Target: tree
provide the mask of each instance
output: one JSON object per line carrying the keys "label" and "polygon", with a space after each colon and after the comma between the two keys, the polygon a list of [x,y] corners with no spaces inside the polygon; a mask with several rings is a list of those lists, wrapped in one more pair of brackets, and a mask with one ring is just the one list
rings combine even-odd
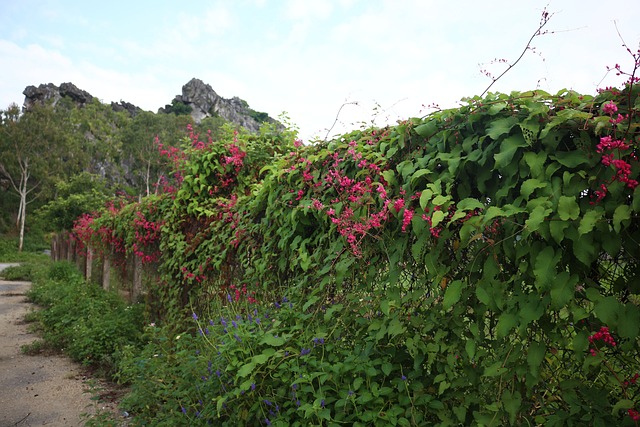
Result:
{"label": "tree", "polygon": [[30,203],[37,199],[42,192],[49,188],[58,174],[63,170],[61,162],[63,155],[62,149],[66,136],[61,127],[62,122],[56,115],[53,108],[49,105],[35,105],[29,112],[22,114],[19,107],[15,104],[11,104],[6,110],[0,112],[0,151],[2,155],[0,159],[0,174],[8,183],[8,190],[16,194],[19,199],[16,218],[16,226],[19,232],[19,251],[23,249],[27,207]]}

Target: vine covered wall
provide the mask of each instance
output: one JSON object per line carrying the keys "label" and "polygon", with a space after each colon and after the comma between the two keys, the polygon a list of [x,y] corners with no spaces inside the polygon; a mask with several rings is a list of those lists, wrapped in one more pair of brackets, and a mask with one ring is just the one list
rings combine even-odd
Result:
{"label": "vine covered wall", "polygon": [[[473,97],[460,107],[401,122],[394,127],[356,131],[336,139],[305,146],[290,132],[278,132],[266,126],[258,137],[230,131],[221,140],[203,142],[192,132],[176,159],[176,185],[161,196],[95,215],[77,223],[75,235],[93,247],[116,241],[119,248],[159,262],[160,279],[146,290],[150,314],[177,330],[194,327],[210,352],[193,362],[204,373],[199,396],[184,397],[178,408],[187,416],[276,425],[274,420],[403,425],[498,425],[505,424],[594,425],[635,424],[639,419],[640,265],[640,208],[638,150],[640,143],[638,86],[631,84],[622,89],[606,89],[593,98],[565,90],[553,95],[540,91]],[[225,323],[232,317],[249,324],[241,335]],[[256,325],[254,311],[264,313]]]}

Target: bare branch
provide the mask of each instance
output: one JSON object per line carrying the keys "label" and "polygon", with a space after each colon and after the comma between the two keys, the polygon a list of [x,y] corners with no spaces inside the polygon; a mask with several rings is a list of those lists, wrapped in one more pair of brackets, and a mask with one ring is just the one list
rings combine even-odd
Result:
{"label": "bare branch", "polygon": [[524,56],[527,51],[531,49],[531,44],[533,40],[537,37],[541,35],[546,34],[546,32],[543,33],[542,30],[547,24],[553,15],[548,12],[545,7],[542,13],[540,22],[539,26],[530,38],[521,54],[514,63],[510,64],[506,70],[501,73],[498,77],[492,79],[492,81],[485,90],[481,93],[480,97],[484,96],[488,92],[492,86],[514,67],[515,67]]}

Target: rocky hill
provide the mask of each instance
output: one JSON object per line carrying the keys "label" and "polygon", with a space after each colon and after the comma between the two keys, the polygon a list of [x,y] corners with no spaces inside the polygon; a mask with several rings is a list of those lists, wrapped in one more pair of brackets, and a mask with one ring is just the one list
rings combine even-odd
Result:
{"label": "rocky hill", "polygon": [[258,112],[250,108],[247,102],[237,97],[227,99],[220,96],[213,90],[211,86],[198,79],[194,78],[182,87],[182,94],[175,97],[172,104],[160,109],[159,113],[173,112],[177,108],[185,108],[190,109],[190,113],[196,123],[207,117],[218,116],[229,122],[237,124],[245,128],[254,133],[258,131],[262,123],[278,123],[266,113]]}
{"label": "rocky hill", "polygon": [[[190,114],[196,123],[207,117],[220,117],[231,123],[241,126],[254,133],[258,132],[262,123],[279,123],[266,113],[256,111],[250,108],[247,102],[237,97],[227,99],[220,96],[213,90],[211,86],[198,79],[194,78],[182,87],[182,93],[174,98],[171,103],[158,110],[158,114]],[[27,112],[35,103],[51,102],[55,105],[58,101],[64,97],[70,98],[76,105],[80,107],[94,99],[92,95],[70,83],[62,83],[59,87],[51,83],[34,86],[29,86],[22,92],[25,96],[23,108]],[[127,111],[132,117],[142,111],[139,107],[124,101],[110,103],[114,111]]]}

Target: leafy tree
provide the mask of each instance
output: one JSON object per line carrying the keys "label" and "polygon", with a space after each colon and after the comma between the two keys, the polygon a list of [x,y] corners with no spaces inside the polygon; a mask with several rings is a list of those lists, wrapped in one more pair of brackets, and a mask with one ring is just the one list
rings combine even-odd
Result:
{"label": "leafy tree", "polygon": [[64,168],[63,164],[73,157],[75,153],[65,150],[68,133],[63,131],[64,121],[60,115],[56,115],[52,106],[48,105],[36,105],[27,113],[22,114],[17,104],[13,104],[0,113],[0,150],[3,154],[0,160],[0,174],[9,183],[8,190],[18,196],[19,200],[16,218],[16,226],[19,232],[19,252],[23,247],[27,206],[50,188],[56,177],[60,175]]}
{"label": "leafy tree", "polygon": [[85,213],[89,213],[102,207],[109,195],[109,190],[104,179],[86,172],[83,172],[71,178],[69,182],[63,181],[59,181],[56,185],[56,197],[41,208],[36,213],[38,220],[43,224],[43,228],[48,231],[59,231],[72,229],[75,220]]}

